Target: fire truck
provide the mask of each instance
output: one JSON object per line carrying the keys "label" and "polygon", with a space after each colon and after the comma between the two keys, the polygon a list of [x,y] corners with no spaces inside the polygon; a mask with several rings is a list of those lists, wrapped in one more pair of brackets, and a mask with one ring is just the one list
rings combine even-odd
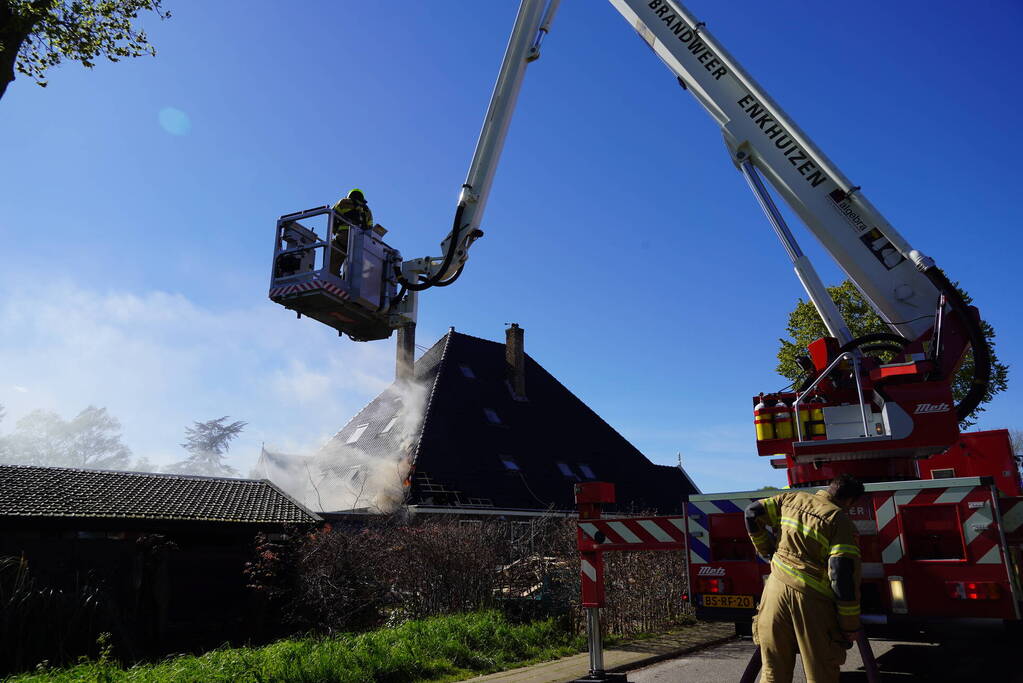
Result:
{"label": "fire truck", "polygon": [[[918,476],[897,481],[876,481],[865,484],[866,494],[849,512],[857,526],[862,560],[861,606],[864,624],[918,628],[955,619],[992,620],[1018,624],[1023,600],[1023,484],[1006,429],[960,434],[954,444],[943,453],[915,461]],[[689,565],[692,604],[699,619],[734,622],[741,633],[747,630],[770,565],[756,556],[745,530],[743,510],[753,501],[773,494],[769,490],[693,495],[686,504],[686,554]],[[844,470],[839,460],[820,468],[828,474]],[[790,485],[798,485],[795,469],[788,471]]]}
{"label": "fire truck", "polygon": [[[718,126],[729,158],[748,184],[828,332],[798,360],[806,376],[792,391],[756,394],[752,399],[757,453],[787,472],[790,487],[818,488],[840,473],[849,473],[866,482],[868,495],[853,512],[860,530],[864,561],[864,610],[875,622],[914,618],[968,618],[1020,620],[1023,503],[1018,472],[1005,431],[960,434],[959,425],[983,400],[990,380],[990,354],[977,309],[967,304],[942,270],[886,220],[861,187],[845,176],[715,38],[706,25],[675,0],[608,0]],[[369,226],[348,225],[327,206],[281,216],[277,225],[269,298],[301,315],[308,315],[359,341],[382,339],[415,322],[419,292],[453,283],[463,271],[471,245],[482,236],[481,221],[527,66],[538,59],[560,0],[522,0],[465,182],[460,189],[452,229],[440,245],[441,256],[405,260]],[[697,495],[688,500],[686,546],[691,569],[693,602],[700,617],[742,622],[752,613],[769,567],[755,558],[742,523],[742,509],[765,491]],[[790,207],[885,323],[888,331],[854,337],[776,203],[776,195]],[[951,383],[969,354],[973,373],[966,396],[954,398]]]}

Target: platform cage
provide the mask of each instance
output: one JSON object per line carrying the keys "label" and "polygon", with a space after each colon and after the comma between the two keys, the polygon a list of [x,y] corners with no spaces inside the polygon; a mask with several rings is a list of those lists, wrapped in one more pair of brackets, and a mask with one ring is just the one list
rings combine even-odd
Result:
{"label": "platform cage", "polygon": [[395,271],[403,262],[400,253],[383,242],[374,228],[363,228],[346,221],[328,205],[281,216],[277,221],[269,298],[291,310],[319,321],[360,342],[388,338],[392,331],[388,313],[398,289]]}

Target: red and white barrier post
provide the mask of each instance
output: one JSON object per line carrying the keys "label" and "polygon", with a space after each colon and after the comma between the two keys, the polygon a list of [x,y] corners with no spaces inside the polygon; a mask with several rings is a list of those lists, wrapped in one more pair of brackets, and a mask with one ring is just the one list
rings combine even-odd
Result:
{"label": "red and white barrier post", "polygon": [[[579,527],[577,531],[577,545],[580,551],[581,603],[587,613],[587,631],[590,666],[589,675],[572,683],[591,683],[607,681],[626,681],[624,674],[608,674],[604,669],[602,640],[599,609],[605,604],[604,581],[604,565],[602,553],[596,548],[599,544]],[[580,523],[592,523],[601,518],[601,504],[615,502],[614,485],[609,483],[589,482],[577,484],[575,488],[575,501],[578,507]]]}

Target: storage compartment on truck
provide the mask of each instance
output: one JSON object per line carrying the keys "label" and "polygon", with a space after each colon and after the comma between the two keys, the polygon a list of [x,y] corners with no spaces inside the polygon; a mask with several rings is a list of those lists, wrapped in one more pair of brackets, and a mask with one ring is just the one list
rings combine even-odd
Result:
{"label": "storage compartment on truck", "polygon": [[900,511],[902,522],[903,536],[907,545],[907,557],[911,560],[964,560],[966,555],[958,506],[953,504],[943,505],[911,506],[903,507]]}
{"label": "storage compartment on truck", "polygon": [[745,526],[744,513],[722,513],[709,515],[710,548],[712,562],[733,560],[755,561],[756,555]]}

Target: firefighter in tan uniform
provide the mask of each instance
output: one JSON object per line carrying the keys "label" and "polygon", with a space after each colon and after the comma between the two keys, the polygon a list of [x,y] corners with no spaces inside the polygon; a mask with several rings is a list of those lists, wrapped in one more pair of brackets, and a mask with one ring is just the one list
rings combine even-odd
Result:
{"label": "firefighter in tan uniform", "polygon": [[760,646],[762,662],[761,683],[791,683],[796,653],[800,652],[808,683],[838,683],[840,667],[860,628],[860,554],[855,526],[846,511],[864,492],[863,484],[844,473],[830,483],[829,487],[814,494],[806,491],[789,491],[752,503],[745,511],[747,529],[759,555],[772,564],[753,626],[754,642]]}

